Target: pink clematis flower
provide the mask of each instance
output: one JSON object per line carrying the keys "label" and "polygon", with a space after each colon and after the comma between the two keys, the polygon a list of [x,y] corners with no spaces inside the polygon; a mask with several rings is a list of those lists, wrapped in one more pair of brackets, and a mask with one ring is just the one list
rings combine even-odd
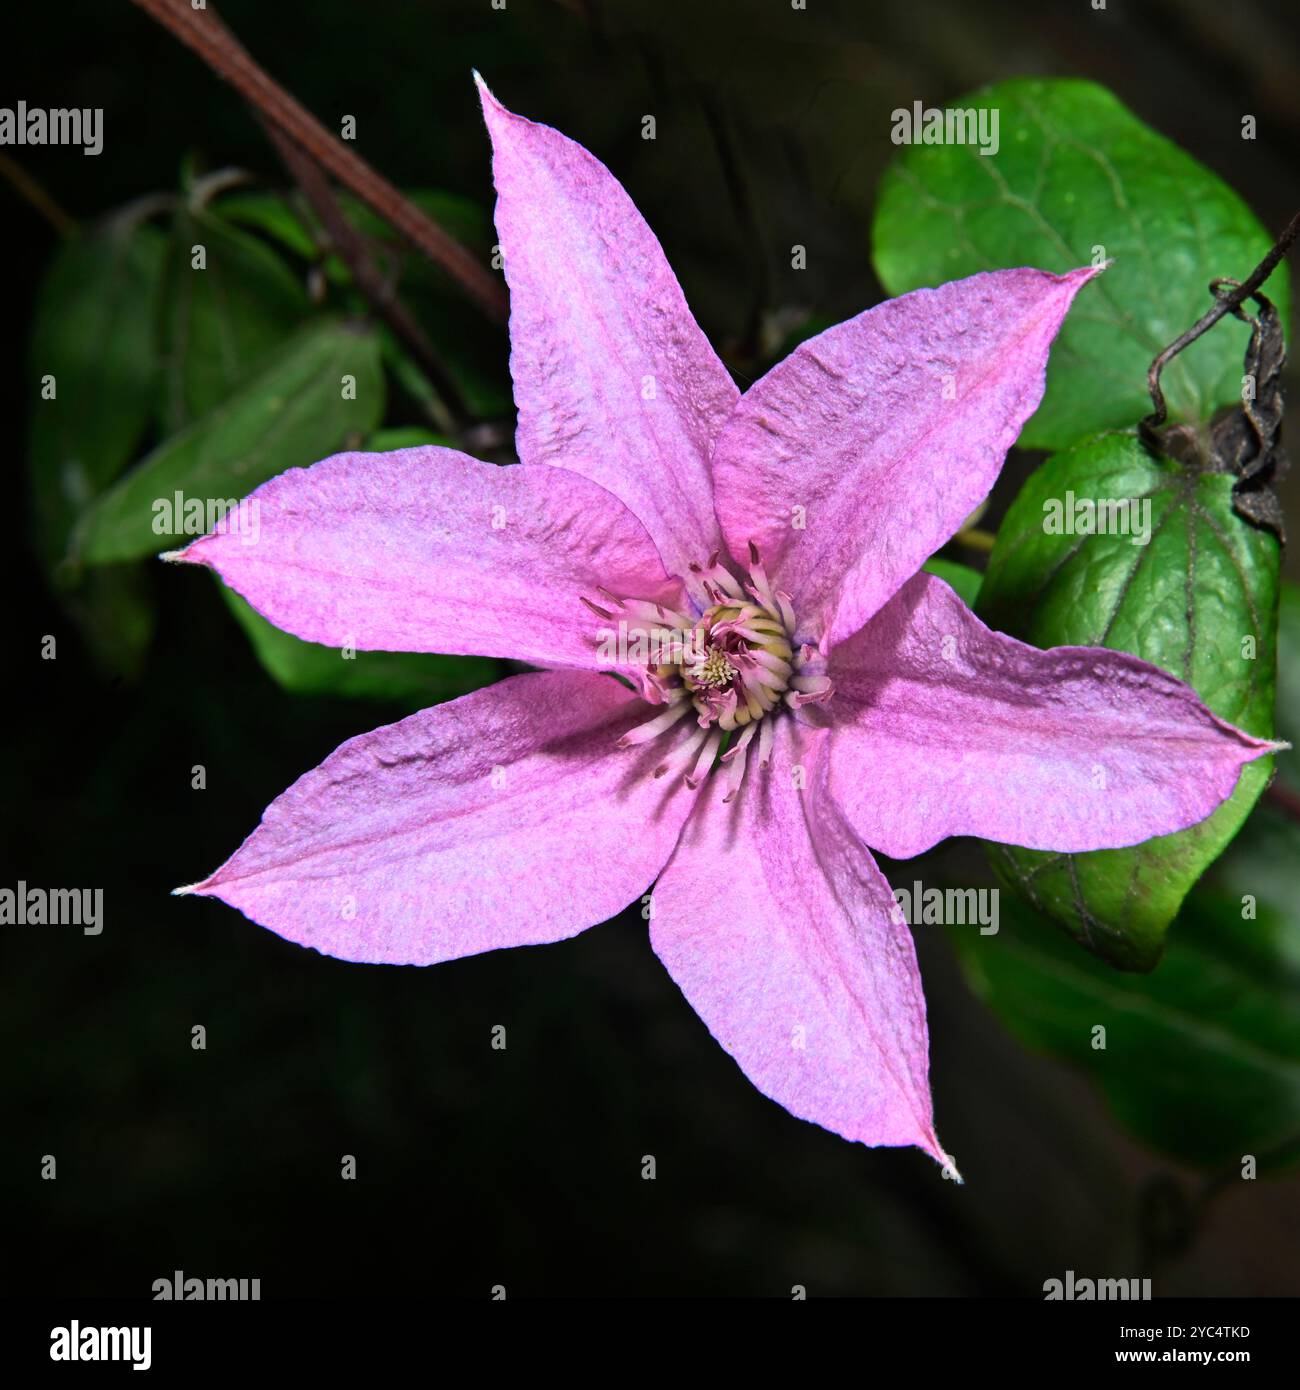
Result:
{"label": "pink clematis flower", "polygon": [[1049,346],[1090,268],[1059,276],[1028,268],[981,275],[886,302],[806,342],[741,396],[695,322],[658,243],[618,181],[581,145],[509,112],[480,84],[494,155],[498,226],[508,280],[520,465],[499,468],[442,447],[335,456],[259,487],[260,543],[211,533],[177,557],[213,568],[272,622],[303,639],[338,646],[510,657],[542,667],[348,741],[274,801],[237,853],[190,892],[217,897],[288,939],[350,961],[427,964],[508,946],[560,941],[609,918],[648,893],[650,942],[692,1006],[757,1087],[795,1114],[866,1145],[916,1145],[946,1163],[932,1123],[925,1007],[910,933],[868,848],[907,858],[954,834],[1069,852],[1130,845],[1201,821],[1232,792],[1241,766],[1273,747],[1218,720],[1183,682],[1131,656],[1100,649],[1036,650],[986,628],[942,581],[917,570],[987,495],[1009,447],[1041,398]]}

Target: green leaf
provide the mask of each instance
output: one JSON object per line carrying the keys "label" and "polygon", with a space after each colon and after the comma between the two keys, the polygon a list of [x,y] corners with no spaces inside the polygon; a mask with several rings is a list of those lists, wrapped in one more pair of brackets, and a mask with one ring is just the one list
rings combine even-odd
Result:
{"label": "green leaf", "polygon": [[[975,144],[911,144],[883,179],[873,231],[873,258],[880,280],[892,295],[989,270],[1030,265],[1058,273],[1113,257],[1114,265],[1081,293],[1051,351],[1045,399],[1020,436],[1024,447],[1061,448],[1101,429],[1127,427],[1150,411],[1145,375],[1153,357],[1212,306],[1207,283],[1216,276],[1243,278],[1264,257],[1273,240],[1238,196],[1217,176],[1137,119],[1108,91],[1087,81],[1008,80],[952,103],[957,108],[990,108],[999,112],[999,149],[986,157]],[[1226,321],[1171,362],[1162,379],[1173,419],[1206,420],[1216,407],[1238,401],[1247,325]],[[1287,279],[1280,268],[1266,288],[1287,321]]]}
{"label": "green leaf", "polygon": [[[58,250],[39,292],[29,352],[32,404],[28,454],[39,547],[49,566],[62,558],[74,518],[129,462],[149,425],[159,364],[153,336],[166,239],[149,225],[117,218],[96,231],[71,238]],[[54,399],[46,399],[46,378],[53,378]]]}
{"label": "green leaf", "polygon": [[963,564],[938,557],[933,557],[922,566],[923,570],[947,582],[968,606],[974,608],[976,604],[983,577],[981,572]]}
{"label": "green leaf", "polygon": [[[174,541],[210,530],[208,523],[186,515],[186,505],[239,500],[268,479],[289,468],[307,466],[364,438],[378,424],[384,409],[384,382],[374,334],[341,321],[323,320],[306,327],[275,355],[275,359],[231,398],[159,446],[90,509],[78,530],[79,554],[89,564],[101,564],[157,552]],[[355,399],[344,398],[344,376],[355,379]]]}
{"label": "green leaf", "polygon": [[[987,623],[1042,648],[1064,645],[1103,646],[1134,653],[1188,682],[1216,714],[1260,737],[1273,733],[1279,548],[1273,536],[1240,520],[1231,509],[1231,475],[1193,471],[1149,455],[1134,435],[1114,432],[1048,459],[1028,480],[1001,527],[980,591],[978,611]],[[993,863],[1006,882],[1090,949],[1122,969],[1147,970],[1159,959],[1166,930],[1191,886],[1234,836],[1267,783],[1272,759],[1260,759],[1245,767],[1233,796],[1199,826],[1131,848],[1072,855],[990,846]],[[1149,544],[1136,545],[1132,534],[1051,534],[1044,526],[1069,520],[1086,501],[1132,500],[1148,510]]]}
{"label": "green leaf", "polygon": [[[506,344],[497,327],[483,324],[482,317],[441,269],[413,250],[387,221],[350,194],[339,194],[339,207],[363,236],[377,264],[394,278],[398,293],[432,343],[470,413],[481,420],[511,413],[512,393],[505,370]],[[338,255],[320,256],[323,229],[310,209],[279,194],[238,192],[218,198],[213,208],[225,220],[255,229],[308,261],[319,261],[331,285],[351,285],[350,271]],[[412,190],[404,195],[487,263],[493,239],[490,217],[479,203],[458,195],[432,190]],[[398,383],[418,404],[443,405],[420,367],[385,329],[385,356]]]}
{"label": "green leaf", "polygon": [[[213,205],[214,212],[228,222],[256,230],[308,262],[320,259],[320,246],[326,238],[319,220],[303,200],[272,192],[238,191],[222,195]],[[487,260],[493,239],[490,218],[480,203],[459,195],[433,190],[407,190],[404,196],[436,221],[451,236]],[[404,263],[403,283],[409,281],[451,287],[445,272],[414,250],[389,223],[358,198],[345,192],[338,196],[338,205],[352,224],[374,244],[379,243],[380,254],[400,257]],[[323,259],[324,271],[332,283],[344,283],[351,279],[345,263],[333,254]]]}
{"label": "green leaf", "polygon": [[212,212],[228,222],[254,230],[275,241],[303,260],[310,262],[319,258],[319,225],[306,209],[299,206],[298,201],[277,192],[239,190],[223,194],[211,206]]}
{"label": "green leaf", "polygon": [[[1241,899],[1197,888],[1179,919],[1160,969],[1149,975],[1123,974],[1071,947],[1059,934],[1047,932],[1020,903],[1003,903],[998,934],[987,937],[957,929],[951,933],[970,985],[1022,1042],[1082,1067],[1093,1076],[1120,1120],[1145,1141],[1175,1158],[1200,1165],[1238,1169],[1244,1155],[1255,1155],[1262,1170],[1296,1162],[1300,1129],[1300,953],[1295,922],[1261,899],[1254,920],[1243,919]],[[1105,1028],[1104,1049],[1096,1045],[1098,1027]]]}
{"label": "green leaf", "polygon": [[301,640],[273,626],[234,591],[221,584],[225,598],[251,642],[262,665],[278,684],[294,693],[389,700],[417,709],[449,700],[493,682],[509,670],[503,663],[486,658],[361,650],[346,658],[341,650]]}
{"label": "green leaf", "polygon": [[209,211],[184,207],[176,213],[168,259],[166,309],[163,320],[164,382],[162,416],[164,431],[171,433],[214,408],[263,366],[269,354],[283,343],[309,312],[305,288],[274,251],[258,239],[230,225]]}
{"label": "green leaf", "polygon": [[415,447],[430,446],[455,447],[454,442],[447,437],[420,427],[401,427],[377,430],[368,437],[361,448],[368,452],[388,452]]}
{"label": "green leaf", "polygon": [[[93,230],[73,236],[57,251],[39,291],[28,355],[31,409],[27,452],[36,547],[65,611],[77,626],[98,664],[116,675],[135,677],[142,667],[155,625],[154,606],[140,575],[120,569],[85,572],[66,562],[69,537],[79,513],[127,466],[150,425],[159,371],[155,329],[165,252],[165,236],[139,218],[119,215]],[[50,377],[55,395],[47,399]]]}

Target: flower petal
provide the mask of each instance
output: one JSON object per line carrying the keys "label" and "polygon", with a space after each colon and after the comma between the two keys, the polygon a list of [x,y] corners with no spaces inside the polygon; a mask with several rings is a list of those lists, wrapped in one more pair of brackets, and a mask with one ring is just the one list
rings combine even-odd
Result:
{"label": "flower petal", "polygon": [[792,596],[803,636],[830,645],[854,633],[956,530],[988,493],[1019,430],[1041,400],[1048,349],[1077,290],[1097,272],[1086,268],[1060,277],[1030,268],[981,274],[890,300],[801,344],[746,392],[718,439],[713,464],[718,514],[730,551],[740,557],[751,540],[757,543],[777,584]]}
{"label": "flower petal", "polygon": [[693,318],[657,240],[620,184],[592,154],[558,132],[507,111],[478,79],[483,109],[492,141],[497,223],[511,299],[511,368],[519,417],[517,448],[523,462],[554,464],[589,476],[623,499],[650,532],[670,573],[685,576],[689,562],[703,562],[719,545],[708,462],[715,437],[740,394]]}
{"label": "flower petal", "polygon": [[[768,769],[751,768],[737,802],[725,806],[726,780],[716,775],[652,893],[651,943],[694,1009],[758,1089],[798,1116],[866,1145],[916,1145],[945,1162],[932,1126],[924,1000],[911,937],[884,878],[825,791],[823,762],[826,734],[780,720]],[[806,768],[807,789],[794,789],[794,766]]]}
{"label": "flower petal", "polygon": [[668,857],[695,798],[678,778],[667,785],[648,776],[660,752],[650,748],[617,752],[615,742],[644,712],[643,704],[612,679],[584,672],[525,673],[348,741],[276,799],[241,848],[208,879],[184,891],[217,897],[287,939],[346,960],[396,964],[429,964],[503,947],[559,941],[616,914],[647,888]]}
{"label": "flower petal", "polygon": [[919,854],[946,836],[969,835],[1037,849],[1074,852],[1125,846],[1185,828],[1205,818],[1233,791],[1241,766],[1276,747],[1230,726],[1209,711],[1187,684],[1134,656],[1106,649],[1066,647],[1043,651],[986,628],[944,581],[922,572],[855,636],[832,651],[829,666],[834,686],[830,751],[830,789],[856,830],[872,848],[897,859]]}
{"label": "flower petal", "polygon": [[512,658],[547,665],[608,669],[612,663],[599,657],[597,633],[607,626],[581,602],[603,586],[621,596],[676,602],[681,587],[668,582],[652,542],[625,506],[598,485],[577,476],[539,467],[495,466],[443,447],[420,447],[388,453],[336,455],[307,469],[292,469],[259,487],[247,500],[248,526],[203,536],[173,558],[211,566],[271,622],[304,640],[365,650],[427,651]]}

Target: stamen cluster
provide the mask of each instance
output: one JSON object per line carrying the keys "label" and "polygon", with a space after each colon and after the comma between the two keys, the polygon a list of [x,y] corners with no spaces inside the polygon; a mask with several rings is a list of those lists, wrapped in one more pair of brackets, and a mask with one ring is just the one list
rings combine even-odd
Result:
{"label": "stamen cluster", "polygon": [[[697,786],[719,758],[727,773],[729,802],[742,784],[749,748],[757,738],[759,767],[767,767],[772,744],[773,718],[780,710],[825,700],[832,690],[816,649],[796,642],[796,616],[787,593],[773,588],[756,548],[750,543],[750,564],[743,580],[721,563],[716,553],[705,565],[690,566],[695,590],[708,605],[697,616],[641,600],[622,599],[602,590],[624,622],[652,637],[658,659],[641,673],[642,692],[649,701],[666,709],[622,737],[619,747],[638,746],[675,729],[688,714],[695,714],[694,728],[675,741],[654,776],[680,770],[691,787]],[[584,599],[597,615],[612,621],[616,613]],[[670,630],[671,641],[662,641],[664,627]]]}

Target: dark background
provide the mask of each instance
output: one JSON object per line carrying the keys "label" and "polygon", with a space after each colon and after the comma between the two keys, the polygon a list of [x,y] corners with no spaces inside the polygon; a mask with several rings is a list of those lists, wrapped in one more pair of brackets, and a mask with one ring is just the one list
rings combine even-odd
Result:
{"label": "dark background", "polygon": [[[104,934],[11,927],[0,932],[0,1183],[6,1292],[148,1295],[151,1281],[178,1269],[203,1277],[261,1277],[263,1296],[408,1293],[616,1294],[920,1294],[1031,1294],[1063,1273],[1155,1276],[1157,1293],[1299,1293],[1300,1177],[1236,1185],[1192,1219],[1169,1215],[1199,1181],[1124,1136],[1085,1080],[1018,1047],[966,990],[945,940],[920,927],[938,1128],[968,1181],[958,1190],[918,1151],[863,1149],[794,1119],[758,1094],[710,1038],[649,950],[643,923],[631,915],[561,945],[488,955],[427,970],[349,966],[288,944],[218,904],[166,896],[220,863],[277,793],[346,738],[406,712],[382,705],[287,696],[264,674],[206,576],[157,570],[158,638],[140,681],[104,677],[46,592],[26,550],[21,497],[22,356],[35,289],[56,239],[31,207],[0,183],[11,492],[5,550],[12,628],[4,648],[9,720],[3,771],[3,882],[99,884],[106,891]],[[792,309],[837,321],[882,298],[868,256],[873,189],[889,154],[889,111],[918,99],[937,106],[984,82],[1021,74],[1090,76],[1226,178],[1275,229],[1296,210],[1300,48],[1293,3],[1141,3],[838,3],[582,3],[368,0],[226,0],[220,11],[255,55],[333,129],[343,112],[357,115],[360,153],[400,185],[446,188],[491,203],[488,149],[468,71],[477,66],[508,106],[563,129],[611,165],[660,236],[706,332],[737,361],[761,362]],[[106,151],[8,150],[73,217],[89,219],[146,192],[172,188],[183,155],[284,177],[243,102],[129,3],[65,3],[7,11],[0,104],[104,107]],[[808,245],[809,271],[789,271],[791,243]],[[38,659],[44,633],[60,635],[58,661]],[[341,1155],[357,1156],[358,1181],[339,1180]],[[1034,460],[1015,458],[1002,501]],[[1239,138],[1245,112],[1259,117],[1257,141]],[[509,1028],[508,1051],[488,1047],[493,1025]],[[39,1180],[45,1153],[58,1157],[57,1182]],[[658,140],[640,139],[642,114],[656,114]],[[208,767],[208,789],[190,790],[193,764]],[[190,1050],[190,1028],[207,1027],[207,1051]],[[658,1179],[641,1180],[643,1154],[656,1155]]]}

